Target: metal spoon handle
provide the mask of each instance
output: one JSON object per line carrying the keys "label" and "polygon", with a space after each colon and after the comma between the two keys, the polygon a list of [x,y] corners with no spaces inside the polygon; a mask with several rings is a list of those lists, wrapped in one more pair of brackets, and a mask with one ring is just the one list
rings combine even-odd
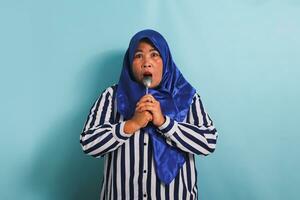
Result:
{"label": "metal spoon handle", "polygon": [[146,94],[148,94],[148,89],[151,84],[152,80],[152,76],[144,76],[143,81],[143,83],[146,88]]}

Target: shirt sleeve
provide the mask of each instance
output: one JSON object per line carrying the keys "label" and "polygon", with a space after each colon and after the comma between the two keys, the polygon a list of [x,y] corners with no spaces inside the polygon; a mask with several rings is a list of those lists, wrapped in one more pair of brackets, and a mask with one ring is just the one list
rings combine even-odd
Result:
{"label": "shirt sleeve", "polygon": [[166,121],[162,126],[158,127],[158,131],[166,138],[166,141],[169,145],[174,146],[186,152],[193,154],[208,155],[214,152],[216,145],[218,134],[213,124],[213,122],[209,116],[206,112],[201,101],[200,96],[196,94],[190,107],[186,121],[187,122],[178,122],[166,116]]}
{"label": "shirt sleeve", "polygon": [[96,157],[102,156],[107,153],[115,150],[127,140],[132,134],[128,134],[124,133],[124,126],[125,122],[114,123],[114,110],[113,108],[114,104],[114,100],[113,95],[114,91],[112,87],[106,89],[96,101],[92,107],[88,116],[82,132],[80,135],[80,143],[83,150],[86,154]]}

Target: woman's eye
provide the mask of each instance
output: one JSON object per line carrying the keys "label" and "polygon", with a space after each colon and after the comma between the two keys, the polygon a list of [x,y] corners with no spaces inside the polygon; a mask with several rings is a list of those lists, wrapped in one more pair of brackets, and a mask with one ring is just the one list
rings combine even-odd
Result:
{"label": "woman's eye", "polygon": [[161,55],[157,52],[152,52],[151,56],[154,57],[160,56]]}
{"label": "woman's eye", "polygon": [[142,58],[142,54],[138,54],[140,53],[136,54],[135,53],[134,58]]}

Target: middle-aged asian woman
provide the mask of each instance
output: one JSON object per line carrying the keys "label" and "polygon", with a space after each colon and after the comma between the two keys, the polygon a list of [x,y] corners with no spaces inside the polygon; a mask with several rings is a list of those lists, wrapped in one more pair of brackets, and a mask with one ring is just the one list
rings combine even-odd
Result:
{"label": "middle-aged asian woman", "polygon": [[[173,61],[167,42],[160,33],[153,30],[144,30],[135,34],[131,40],[128,48],[124,57],[123,66],[118,84],[109,87],[99,97],[92,107],[80,137],[80,141],[84,152],[95,157],[105,156],[104,175],[100,199],[194,199],[198,199],[197,176],[194,154],[207,155],[215,150],[217,138],[217,132],[211,119],[204,108],[199,95],[196,91],[185,79]],[[151,77],[149,90],[145,88],[143,80],[147,77]],[[150,91],[147,95],[145,90]]]}

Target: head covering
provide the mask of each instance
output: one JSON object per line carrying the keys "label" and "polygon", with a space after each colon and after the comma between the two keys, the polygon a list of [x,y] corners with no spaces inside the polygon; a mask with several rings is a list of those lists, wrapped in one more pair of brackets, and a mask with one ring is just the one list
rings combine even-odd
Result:
{"label": "head covering", "polygon": [[[185,79],[173,61],[168,45],[166,41],[161,34],[153,30],[144,30],[135,34],[132,38],[124,57],[122,70],[117,89],[117,108],[119,113],[124,116],[124,120],[132,118],[135,110],[136,104],[145,93],[145,88],[143,84],[136,82],[132,72],[132,64],[136,48],[142,39],[148,39],[159,52],[163,62],[163,70],[162,79],[159,85],[154,89],[149,88],[149,93],[155,97],[160,103],[163,114],[179,122],[183,121],[187,115],[191,103],[196,91]],[[185,153],[178,149],[167,144],[164,137],[159,134],[156,127],[151,122],[144,129],[149,134],[153,149],[154,158],[155,162],[156,172],[160,180],[166,184],[168,184],[175,178],[185,161]]]}

